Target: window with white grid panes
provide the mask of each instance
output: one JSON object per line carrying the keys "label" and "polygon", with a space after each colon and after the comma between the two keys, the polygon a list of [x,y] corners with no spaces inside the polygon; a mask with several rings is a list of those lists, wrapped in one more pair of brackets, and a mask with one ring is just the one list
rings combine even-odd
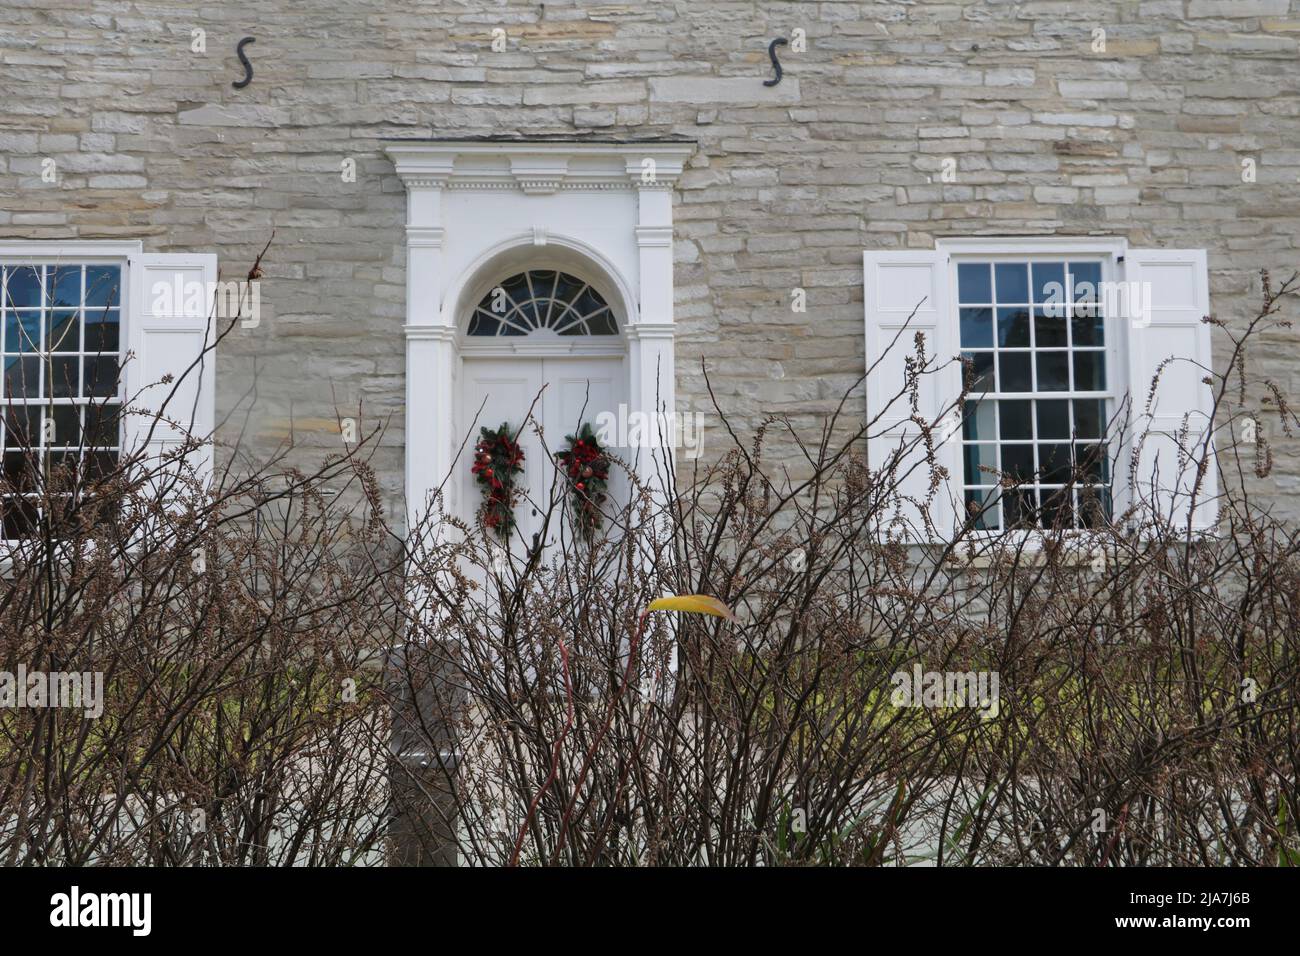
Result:
{"label": "window with white grid panes", "polygon": [[0,448],[4,457],[0,499],[4,539],[14,539],[29,534],[40,518],[40,488],[57,493],[60,487],[73,487],[78,476],[89,481],[114,470],[120,450],[120,366],[123,265],[116,263],[0,262],[0,352],[3,356],[3,414],[0,418]]}
{"label": "window with white grid panes", "polygon": [[973,381],[965,409],[962,436],[964,501],[968,512],[983,511],[976,528],[1096,528],[1111,516],[1111,482],[1106,429],[1112,397],[1108,375],[1102,262],[1082,257],[960,259],[956,268],[960,348]]}

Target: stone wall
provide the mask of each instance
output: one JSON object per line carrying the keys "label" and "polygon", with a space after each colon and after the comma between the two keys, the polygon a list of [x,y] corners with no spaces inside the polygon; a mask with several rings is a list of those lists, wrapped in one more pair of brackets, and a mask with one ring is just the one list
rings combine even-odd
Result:
{"label": "stone wall", "polygon": [[[690,135],[700,144],[679,191],[676,236],[679,393],[683,406],[702,407],[701,356],[722,402],[744,424],[771,410],[811,425],[863,371],[861,250],[930,245],[936,237],[996,233],[1122,235],[1135,245],[1208,248],[1214,308],[1222,319],[1241,320],[1253,306],[1261,267],[1290,274],[1300,225],[1300,0],[1037,0],[1033,2],[735,2],[648,0],[636,3],[304,0],[195,4],[93,0],[5,0],[0,37],[0,238],[141,238],[149,251],[217,251],[227,278],[239,278],[274,230],[265,270],[261,326],[236,332],[220,351],[218,415],[235,414],[228,436],[248,421],[250,449],[265,454],[294,429],[303,457],[338,445],[335,407],[364,406],[363,427],[388,422],[379,462],[384,490],[396,502],[402,485],[404,194],[380,146],[383,138],[501,134]],[[1291,332],[1271,337],[1252,359],[1284,388],[1300,395],[1300,358]],[[1300,444],[1279,440],[1276,472],[1257,489],[1293,514]],[[768,41],[803,29],[807,51],[781,50],[785,81],[769,89]],[[241,91],[234,44],[246,35],[255,79]],[[791,288],[807,289],[807,314],[791,312]],[[939,180],[946,157],[956,159],[956,182]],[[42,181],[44,159],[54,159],[57,182]],[[340,176],[343,160],[356,160],[355,183]],[[506,50],[492,51],[493,29],[505,29]],[[193,52],[193,30],[203,29],[207,52]],[[1255,160],[1255,182],[1243,182],[1243,159]]]}

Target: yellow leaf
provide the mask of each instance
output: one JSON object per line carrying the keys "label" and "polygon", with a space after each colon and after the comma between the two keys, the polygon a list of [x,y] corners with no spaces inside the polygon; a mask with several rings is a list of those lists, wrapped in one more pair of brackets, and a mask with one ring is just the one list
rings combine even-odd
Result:
{"label": "yellow leaf", "polygon": [[718,599],[707,595],[679,595],[653,600],[648,607],[648,611],[675,611],[710,615],[721,617],[734,622],[736,618],[731,609]]}

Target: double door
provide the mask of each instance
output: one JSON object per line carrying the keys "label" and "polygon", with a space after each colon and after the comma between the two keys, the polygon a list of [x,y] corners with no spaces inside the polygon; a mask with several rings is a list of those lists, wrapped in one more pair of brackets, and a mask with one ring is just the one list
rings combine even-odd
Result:
{"label": "double door", "polygon": [[[567,447],[566,436],[576,434],[584,421],[596,429],[601,412],[611,412],[617,420],[620,404],[626,402],[624,362],[622,356],[548,357],[467,357],[463,360],[458,437],[470,436],[454,467],[459,483],[460,515],[473,524],[484,496],[471,471],[475,446],[483,426],[494,429],[505,423],[517,437],[524,454],[523,471],[515,478],[519,494],[514,510],[515,530],[510,536],[509,549],[519,556],[536,544],[552,549],[560,534],[565,512],[557,506],[546,521],[551,500],[566,493],[565,479],[557,467],[553,456]],[[612,504],[624,494],[625,483],[617,466],[612,468],[609,492]]]}

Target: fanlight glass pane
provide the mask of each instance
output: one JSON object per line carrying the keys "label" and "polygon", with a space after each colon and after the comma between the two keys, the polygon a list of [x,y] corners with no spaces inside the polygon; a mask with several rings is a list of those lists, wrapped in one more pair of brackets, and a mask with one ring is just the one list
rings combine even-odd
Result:
{"label": "fanlight glass pane", "polygon": [[465,333],[473,337],[526,335],[546,329],[564,336],[599,335],[617,335],[617,324],[609,305],[597,291],[587,283],[569,274],[553,270],[532,270],[508,278],[489,291],[475,309]]}

